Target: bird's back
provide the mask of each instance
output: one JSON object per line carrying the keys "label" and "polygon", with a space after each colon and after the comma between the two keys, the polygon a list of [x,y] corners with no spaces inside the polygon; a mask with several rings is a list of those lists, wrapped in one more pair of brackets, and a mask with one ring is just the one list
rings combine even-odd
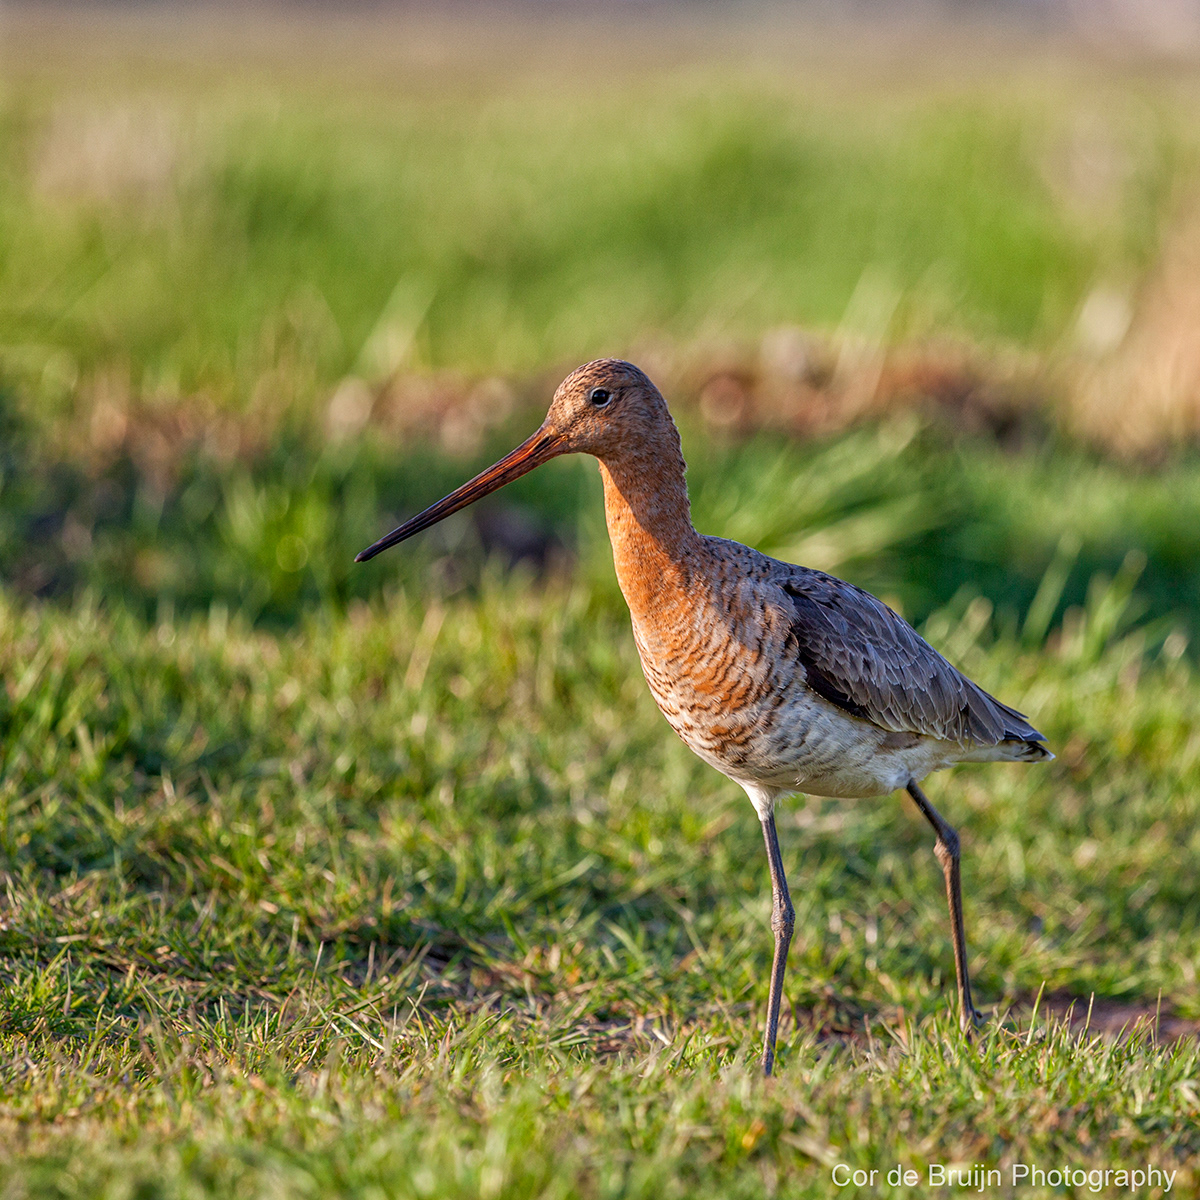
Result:
{"label": "bird's back", "polygon": [[633,614],[635,636],[649,687],[669,722],[692,749],[731,778],[775,788],[845,796],[882,794],[954,761],[999,759],[1033,761],[1049,757],[1041,735],[1020,713],[992,697],[957,670],[898,615],[867,592],[824,573],[774,560],[736,542],[701,536],[698,540],[682,605],[678,593],[666,619],[654,605]]}

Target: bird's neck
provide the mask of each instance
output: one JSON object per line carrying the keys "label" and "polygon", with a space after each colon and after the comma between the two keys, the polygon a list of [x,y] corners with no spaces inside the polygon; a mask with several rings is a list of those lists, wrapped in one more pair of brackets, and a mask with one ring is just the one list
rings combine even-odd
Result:
{"label": "bird's neck", "polygon": [[685,465],[673,425],[671,438],[664,438],[661,446],[639,448],[639,452],[604,457],[599,462],[604,487],[606,519],[618,581],[636,623],[660,610],[665,596],[691,585],[702,543],[692,524],[685,479]]}

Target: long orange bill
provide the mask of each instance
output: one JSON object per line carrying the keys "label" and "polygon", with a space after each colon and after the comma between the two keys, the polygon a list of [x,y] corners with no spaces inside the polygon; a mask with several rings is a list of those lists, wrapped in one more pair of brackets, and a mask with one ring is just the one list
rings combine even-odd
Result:
{"label": "long orange bill", "polygon": [[386,549],[407,539],[527,473],[562,452],[562,438],[543,426],[528,439],[496,463],[439,501],[415,516],[357,555],[355,562],[365,562]]}

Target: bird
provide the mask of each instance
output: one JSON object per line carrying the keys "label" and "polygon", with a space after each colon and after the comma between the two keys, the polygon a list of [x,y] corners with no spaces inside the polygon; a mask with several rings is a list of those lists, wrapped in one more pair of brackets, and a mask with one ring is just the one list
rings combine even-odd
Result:
{"label": "bird", "polygon": [[1038,762],[1054,758],[1043,737],[1020,712],[998,701],[961,673],[893,610],[866,591],[823,572],[776,560],[738,542],[698,533],[692,524],[681,438],[662,394],[643,371],[622,359],[598,359],[573,370],[555,391],[543,424],[510,453],[355,556],[363,563],[560,455],[582,452],[598,459],[616,576],[631,615],[634,639],[648,688],[670,726],[696,755],[744,789],[762,826],[771,884],[773,951],[761,1061],[765,1077],[774,1070],[779,1014],[794,917],[774,816],[778,799],[795,793],[837,798],[866,798],[905,789],[933,828],[949,906],[960,1026],[968,1037],[983,1020],[972,1001],[963,916],[959,836],[919,786],[931,772],[963,762]]}

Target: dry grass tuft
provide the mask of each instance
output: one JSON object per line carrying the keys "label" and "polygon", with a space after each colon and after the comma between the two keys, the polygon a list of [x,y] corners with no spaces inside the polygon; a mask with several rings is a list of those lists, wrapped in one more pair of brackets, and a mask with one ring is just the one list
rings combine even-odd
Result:
{"label": "dry grass tuft", "polygon": [[1082,371],[1069,395],[1067,418],[1071,428],[1119,453],[1142,455],[1175,442],[1195,439],[1200,433],[1200,202],[1195,200],[1166,242],[1161,259],[1145,285],[1127,334],[1109,356]]}

